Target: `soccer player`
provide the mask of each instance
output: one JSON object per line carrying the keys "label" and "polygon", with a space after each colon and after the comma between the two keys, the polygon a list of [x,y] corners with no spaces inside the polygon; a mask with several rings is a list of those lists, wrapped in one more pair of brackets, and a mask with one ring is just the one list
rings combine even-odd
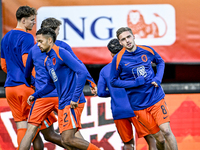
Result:
{"label": "soccer player", "polygon": [[[144,137],[147,142],[149,146],[149,150],[156,150],[156,143],[154,138],[153,137],[146,128],[137,121],[136,116],[133,111],[131,107],[129,102],[128,97],[124,88],[116,88],[111,86],[110,83],[110,77],[111,63],[107,64],[109,65],[104,66],[100,72],[97,87],[97,95],[100,97],[111,97],[111,108],[114,121],[119,134],[124,144],[124,150],[134,150],[134,145],[135,147],[133,136],[132,124],[133,124],[136,130],[138,137]],[[123,46],[119,43],[118,39],[111,39],[107,46],[110,52],[111,52],[111,56],[114,57],[119,51],[123,49]]]}
{"label": "soccer player", "polygon": [[[1,42],[1,66],[3,71],[7,73],[7,77],[4,85],[6,94],[7,101],[9,105],[15,122],[17,127],[17,141],[19,145],[26,131],[27,125],[27,120],[30,108],[30,107],[27,103],[27,99],[29,95],[34,93],[34,90],[30,87],[26,81],[24,74],[25,65],[28,53],[30,49],[34,44],[34,40],[33,36],[29,33],[27,33],[28,30],[32,30],[32,28],[35,23],[35,17],[37,13],[36,9],[28,6],[20,6],[16,12],[17,24],[16,28],[8,32],[3,38]],[[41,144],[39,149],[42,149],[44,143],[39,143]]]}
{"label": "soccer player", "polygon": [[[46,95],[43,96],[43,97],[36,100],[33,105],[31,111],[28,121],[28,128],[24,138],[21,143],[22,145],[26,144],[27,147],[30,147],[31,141],[35,134],[39,126],[43,121],[52,111],[53,110],[58,113],[58,95],[56,89]],[[34,66],[36,74],[35,78],[35,87],[37,92],[39,90],[46,84],[47,80],[48,73],[46,70],[44,65],[44,61],[46,57],[46,53],[41,53],[40,49],[36,43],[31,49],[29,53],[26,65],[25,72],[25,76],[28,82],[31,84],[30,79],[31,81],[31,73],[33,69]],[[52,126],[44,130],[41,130],[46,140],[50,141],[60,146],[62,146],[61,142],[61,138],[60,135],[56,134],[53,128],[53,126]],[[44,20],[43,19],[41,26],[41,28],[50,28],[54,30],[56,34],[56,36],[58,36],[61,23],[60,21],[54,18],[48,18]],[[72,56],[78,60],[78,59],[73,52],[71,48],[67,43],[57,40],[56,40],[55,44],[67,50]],[[90,81],[91,89],[96,89],[96,84],[95,84],[93,79],[88,72],[88,81]],[[79,138],[83,138],[79,131],[75,133]],[[84,65],[80,60],[78,61]],[[84,96],[82,92],[82,94],[84,100]]]}
{"label": "soccer player", "polygon": [[[142,46],[135,44],[134,36],[130,28],[126,27],[122,27],[117,30],[117,37],[121,45],[126,48],[115,55],[112,61],[111,72],[110,76],[111,80],[111,85],[114,87],[118,87],[125,88],[132,108],[137,118],[150,132],[154,136],[157,141],[157,149],[165,149],[165,138],[171,150],[178,150],[176,139],[171,130],[170,125],[169,111],[166,104],[165,99],[164,101],[165,94],[160,84],[164,73],[164,67],[165,65],[163,60],[156,51],[152,48],[144,45]],[[157,73],[155,74],[151,64],[153,61],[157,66]]]}
{"label": "soccer player", "polygon": [[84,107],[85,101],[81,95],[86,81],[87,76],[87,72],[86,68],[81,65],[69,52],[62,48],[54,45],[56,38],[56,34],[52,29],[48,28],[43,28],[38,30],[36,34],[36,38],[41,52],[45,52],[47,55],[44,64],[49,73],[49,78],[47,83],[41,90],[37,91],[28,98],[29,103],[34,100],[52,91],[56,87],[58,93],[59,101],[59,109],[58,113],[60,134],[61,132],[62,143],[65,148],[70,148],[72,147],[85,150],[100,150],[96,146],[88,142],[83,139],[75,137],[75,133],[81,128],[81,124],[80,120],[82,111]]}

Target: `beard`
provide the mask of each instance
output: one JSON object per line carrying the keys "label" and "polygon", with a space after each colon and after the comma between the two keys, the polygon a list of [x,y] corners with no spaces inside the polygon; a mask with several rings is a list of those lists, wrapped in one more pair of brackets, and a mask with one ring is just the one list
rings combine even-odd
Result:
{"label": "beard", "polygon": [[41,53],[48,52],[48,51],[50,48],[50,46],[48,46],[48,47],[44,49],[40,47],[39,47],[41,51]]}

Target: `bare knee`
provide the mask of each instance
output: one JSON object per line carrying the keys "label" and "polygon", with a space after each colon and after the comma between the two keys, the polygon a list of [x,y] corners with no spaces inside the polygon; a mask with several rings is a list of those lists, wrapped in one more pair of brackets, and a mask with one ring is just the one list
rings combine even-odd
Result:
{"label": "bare knee", "polygon": [[23,128],[27,128],[27,121],[18,121],[20,122],[16,122],[17,129]]}
{"label": "bare knee", "polygon": [[64,138],[62,135],[61,142],[63,145],[67,145],[72,146],[74,142],[72,141],[74,140],[73,137],[64,136]]}
{"label": "bare knee", "polygon": [[156,142],[162,145],[166,144],[165,143],[165,139],[164,138],[159,140]]}
{"label": "bare knee", "polygon": [[55,136],[56,136],[56,134],[54,130],[53,126],[49,126],[51,127],[41,130],[41,132],[43,135],[45,140],[48,141],[52,142],[53,141]]}
{"label": "bare knee", "polygon": [[165,143],[165,139],[161,131],[160,131],[155,134],[153,134],[153,135],[157,142],[161,143],[159,144],[164,144]]}
{"label": "bare knee", "polygon": [[134,150],[134,148],[133,144],[124,144],[123,150]]}
{"label": "bare knee", "polygon": [[153,135],[149,134],[150,135],[147,135],[144,137],[146,141],[148,144],[149,145],[155,144],[156,142],[155,137],[154,139]]}
{"label": "bare knee", "polygon": [[162,134],[163,132],[164,137],[169,137],[172,133],[170,128],[165,128],[167,129],[162,130]]}
{"label": "bare knee", "polygon": [[152,141],[155,141],[155,137],[154,139],[153,135],[149,134],[150,135],[147,135],[144,137],[148,144],[149,143]]}

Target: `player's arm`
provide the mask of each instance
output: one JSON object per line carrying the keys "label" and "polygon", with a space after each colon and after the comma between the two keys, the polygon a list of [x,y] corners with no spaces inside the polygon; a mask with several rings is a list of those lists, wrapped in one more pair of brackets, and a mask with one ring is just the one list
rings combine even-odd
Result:
{"label": "player's arm", "polygon": [[26,34],[28,35],[23,37],[24,39],[23,40],[21,52],[22,56],[22,60],[25,67],[26,66],[26,62],[28,55],[29,52],[34,45],[34,39],[32,35],[30,34]]}
{"label": "player's arm", "polygon": [[34,96],[35,99],[40,98],[45,95],[46,95],[51,92],[55,89],[55,86],[53,82],[49,82],[49,80],[41,90],[39,90],[33,94],[31,95]]}
{"label": "player's arm", "polygon": [[31,104],[31,102],[37,99],[42,97],[42,96],[46,95],[51,92],[55,89],[55,86],[53,82],[47,82],[43,88],[37,91],[33,94],[28,97],[27,102],[30,106]]}
{"label": "player's arm", "polygon": [[28,57],[28,54],[26,53],[22,55],[22,59],[24,67],[26,66],[26,62]]}
{"label": "player's arm", "polygon": [[6,63],[5,58],[1,58],[1,67],[4,72],[7,73],[7,67]]}
{"label": "player's arm", "polygon": [[78,61],[87,71],[87,80],[89,83],[91,91],[92,94],[96,95],[97,93],[97,86],[94,80],[87,69],[83,62],[79,59],[78,58],[74,53],[70,46],[68,44],[64,43],[62,44],[64,45],[62,45],[64,49],[66,49],[77,61],[78,59]]}
{"label": "player's arm", "polygon": [[87,70],[72,56],[69,52],[62,50],[60,50],[59,53],[61,57],[62,58],[64,63],[77,74],[77,80],[75,89],[72,99],[73,102],[77,102],[79,98],[82,93],[86,80],[87,76]]}
{"label": "player's arm", "polygon": [[7,67],[5,58],[4,53],[2,42],[3,44],[4,40],[5,39],[2,39],[1,44],[1,67],[4,72],[7,73]]}
{"label": "player's arm", "polygon": [[154,52],[154,56],[152,57],[154,57],[153,61],[156,65],[157,72],[155,76],[152,80],[152,82],[156,82],[158,86],[161,84],[164,73],[165,65],[164,61],[160,56],[155,50],[153,50]]}
{"label": "player's arm", "polygon": [[45,95],[46,95],[51,92],[55,89],[55,86],[52,79],[51,78],[49,74],[45,74],[47,75],[46,78],[47,76],[47,81],[44,87],[41,89],[37,91],[33,94],[30,96],[30,100],[34,100],[38,98],[40,98]]}
{"label": "player's arm", "polygon": [[102,74],[102,70],[99,75],[99,79],[97,85],[97,95],[100,97],[110,97],[110,93],[107,89],[107,83],[104,78]]}
{"label": "player's arm", "polygon": [[115,87],[124,88],[130,88],[137,87],[144,84],[145,82],[145,80],[143,76],[140,76],[134,80],[122,80],[118,77],[120,77],[121,70],[121,66],[120,63],[117,69],[116,66],[116,61],[117,63],[116,58],[117,58],[116,56],[118,55],[115,55],[112,61],[111,67],[110,78],[110,82],[111,86]]}
{"label": "player's arm", "polygon": [[[26,34],[28,35],[22,38],[24,38],[23,40],[21,52],[22,56],[22,60],[24,65],[24,67],[26,67],[26,63],[28,56],[28,55],[31,50],[31,49],[34,45],[34,39],[32,35],[30,34]],[[34,82],[35,80],[33,76],[31,76],[28,82],[28,84],[33,85],[34,85]]]}
{"label": "player's arm", "polygon": [[27,34],[27,35],[23,37],[23,41],[21,50],[22,60],[25,68],[26,65],[26,63],[28,56],[28,54],[31,49],[34,45],[34,39],[32,35],[31,34]]}
{"label": "player's arm", "polygon": [[25,78],[27,82],[29,85],[33,85],[34,87],[34,83],[35,79],[32,75],[32,71],[34,66],[32,56],[32,50],[30,50],[30,51],[27,58],[25,68]]}

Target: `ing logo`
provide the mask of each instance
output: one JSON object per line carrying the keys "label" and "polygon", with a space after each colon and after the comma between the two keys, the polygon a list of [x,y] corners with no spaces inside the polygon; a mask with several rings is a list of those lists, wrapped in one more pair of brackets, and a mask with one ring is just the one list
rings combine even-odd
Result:
{"label": "ing logo", "polygon": [[159,32],[159,27],[157,23],[152,20],[152,22],[148,24],[145,21],[143,14],[138,10],[130,10],[127,17],[127,21],[128,27],[130,27],[132,30],[134,35],[138,38],[160,38],[166,35],[167,31],[167,26],[166,22],[159,14],[155,13],[153,15],[163,21],[164,25],[164,32],[161,36]]}
{"label": "ing logo", "polygon": [[[168,4],[146,4],[144,5],[109,5],[87,6],[62,6],[40,7],[38,11],[37,22],[37,29],[39,29],[41,24],[43,20],[49,17],[53,17],[61,21],[62,23],[58,37],[60,39],[65,41],[72,47],[104,47],[108,43],[111,38],[115,37],[115,31],[121,27],[126,26],[130,27],[135,35],[137,44],[140,45],[171,45],[175,42],[176,38],[176,24],[175,9],[172,5]],[[58,11],[61,13],[53,13]],[[75,42],[74,39],[78,39]],[[73,12],[73,15],[70,13]],[[120,14],[120,17],[117,15]],[[102,13],[102,9],[104,10]]]}

